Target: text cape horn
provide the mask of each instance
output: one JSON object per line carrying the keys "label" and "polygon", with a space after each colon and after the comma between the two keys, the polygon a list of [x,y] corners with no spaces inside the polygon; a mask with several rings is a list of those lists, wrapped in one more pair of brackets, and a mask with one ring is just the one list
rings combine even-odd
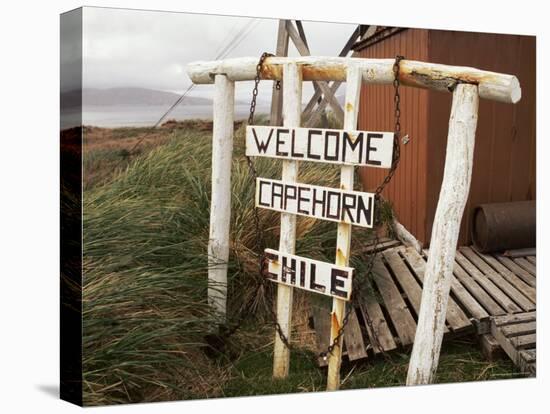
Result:
{"label": "text cape horn", "polygon": [[340,223],[346,223],[362,227],[372,228],[374,216],[374,194],[365,192],[349,191],[319,186],[261,178],[257,178],[256,187],[255,203],[256,207],[264,208],[276,211],[317,218]]}

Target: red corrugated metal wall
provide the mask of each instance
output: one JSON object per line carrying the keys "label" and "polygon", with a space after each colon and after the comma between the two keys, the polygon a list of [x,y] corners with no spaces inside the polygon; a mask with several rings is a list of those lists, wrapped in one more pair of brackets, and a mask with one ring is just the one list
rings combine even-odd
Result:
{"label": "red corrugated metal wall", "polygon": [[[504,35],[464,32],[415,29],[408,29],[362,50],[361,57],[374,58],[390,58],[399,53],[410,59],[453,65],[471,66],[487,70],[513,74],[519,78],[522,88],[522,100],[515,105],[480,100],[479,114],[471,189],[462,224],[459,244],[470,244],[469,227],[474,207],[482,203],[536,199],[536,153],[535,38],[530,36]],[[402,157],[398,171],[384,196],[391,201],[400,222],[427,246],[429,240],[442,179],[452,94],[402,87],[402,132],[410,135],[410,142],[402,147]],[[367,130],[393,130],[393,92],[391,86],[368,86],[362,88],[359,128]],[[387,171],[368,168],[361,171],[363,186],[369,190],[375,189]]]}
{"label": "red corrugated metal wall", "polygon": [[[452,31],[429,30],[429,61],[460,66],[470,66],[497,72],[513,74],[518,77],[522,90],[522,100],[514,105],[480,99],[472,178],[469,197],[462,222],[459,243],[470,244],[470,227],[474,208],[481,203],[529,200],[536,199],[536,104],[535,72],[536,68],[536,37],[526,36]],[[429,122],[428,127],[429,135],[427,201],[427,234],[430,234],[442,180],[449,115],[451,106],[451,94],[430,92]]]}
{"label": "red corrugated metal wall", "polygon": [[[417,88],[401,87],[401,126],[403,135],[409,133],[410,140],[408,144],[402,145],[400,166],[392,180],[383,193],[384,198],[391,201],[399,221],[421,240],[425,238],[426,185],[427,179],[426,173],[427,121],[428,92]],[[394,131],[394,91],[392,86],[364,85],[361,92],[359,128],[365,130]],[[399,54],[409,59],[426,61],[428,56],[428,30],[405,30],[394,35],[361,51],[360,57],[371,58],[393,58]],[[365,190],[373,190],[381,183],[388,171],[387,169],[365,168],[360,171]]]}

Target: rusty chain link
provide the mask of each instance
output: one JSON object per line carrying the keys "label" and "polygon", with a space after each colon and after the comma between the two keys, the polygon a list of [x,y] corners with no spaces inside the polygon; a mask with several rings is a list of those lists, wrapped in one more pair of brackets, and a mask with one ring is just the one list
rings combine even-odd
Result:
{"label": "rusty chain link", "polygon": [[[376,228],[380,225],[380,217],[375,213],[380,210],[379,206],[382,191],[391,180],[398,166],[400,157],[400,137],[401,129],[400,118],[401,112],[400,108],[399,77],[399,64],[405,57],[397,55],[393,67],[394,78],[393,82],[394,92],[394,123],[393,156],[390,170],[382,182],[375,190],[375,201],[374,236],[370,245],[371,252],[364,273],[364,281],[372,277],[374,264],[376,260],[379,238]],[[355,307],[362,304],[361,295],[361,288],[358,277],[354,277],[352,285],[352,297],[337,334],[325,351],[319,353],[319,357],[326,359],[340,343],[346,326]],[[254,223],[256,236],[255,247],[259,257],[259,282],[258,289],[265,287],[266,280],[264,274],[267,259],[264,254],[263,237],[263,232],[258,213],[258,209],[254,207]],[[248,120],[248,125],[253,125],[256,102],[263,64],[266,58],[274,55],[264,52],[261,56],[256,68],[256,74]],[[364,318],[376,347],[381,353],[385,353],[379,341],[371,319],[367,311],[363,308]],[[277,320],[277,316],[272,306],[269,306],[274,323],[276,331],[280,339],[287,348],[291,350],[291,345]],[[253,161],[250,156],[245,156],[255,187],[258,174]],[[276,81],[276,89],[280,89],[280,81]],[[292,272],[291,268],[286,270]]]}

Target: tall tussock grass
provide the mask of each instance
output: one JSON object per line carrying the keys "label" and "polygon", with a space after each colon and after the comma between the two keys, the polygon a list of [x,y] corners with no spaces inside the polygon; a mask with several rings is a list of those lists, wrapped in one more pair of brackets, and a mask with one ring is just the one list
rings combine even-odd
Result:
{"label": "tall tussock grass", "polygon": [[[83,329],[84,403],[90,405],[223,396],[223,384],[232,376],[231,365],[225,357],[210,359],[204,353],[210,345],[203,339],[214,328],[216,317],[207,304],[207,287],[210,186],[211,174],[211,132],[202,130],[182,129],[175,131],[171,140],[135,160],[106,183],[85,191],[83,214],[84,238]],[[247,322],[263,328],[270,320],[267,310],[272,303],[274,288],[258,289],[258,264],[254,223],[254,185],[244,157],[244,125],[236,131],[232,179],[231,250],[229,264],[229,318],[234,321],[246,306]],[[298,218],[296,253],[320,260],[334,261],[336,224],[318,220]],[[331,166],[303,162],[300,167],[300,182],[338,187],[339,169]],[[259,213],[265,247],[278,248],[279,214],[262,209]],[[259,176],[280,179],[280,162],[263,158],[255,161]],[[367,230],[355,228],[354,241],[359,242],[369,235]],[[353,264],[360,266],[362,261],[352,258]]]}

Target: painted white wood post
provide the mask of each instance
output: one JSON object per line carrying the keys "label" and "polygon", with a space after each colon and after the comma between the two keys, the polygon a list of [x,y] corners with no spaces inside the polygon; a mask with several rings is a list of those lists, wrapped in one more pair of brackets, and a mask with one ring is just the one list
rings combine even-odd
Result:
{"label": "painted white wood post", "polygon": [[[283,125],[287,127],[300,127],[301,117],[302,83],[302,72],[301,67],[295,63],[284,63],[283,68]],[[290,341],[293,297],[293,288],[279,283],[277,289],[277,320],[286,338]],[[279,251],[291,254],[295,254],[296,228],[296,215],[289,213],[281,213],[281,221]],[[290,352],[276,332],[275,336],[273,378],[286,378],[289,372]],[[284,160],[282,166],[282,180],[286,183],[296,182],[298,175],[298,161]]]}
{"label": "painted white wood post", "polygon": [[[344,122],[343,129],[349,131],[356,130],[357,125],[362,73],[358,66],[350,65],[347,70],[346,83],[346,93],[344,109]],[[351,241],[351,224],[343,223],[339,223],[337,231],[336,257],[335,264],[342,266],[348,266],[350,253]],[[327,390],[335,390],[339,389],[340,383],[340,370],[341,362],[343,337],[342,336],[333,351],[329,356],[328,363],[328,367]],[[345,312],[346,303],[343,299],[334,298],[331,316],[331,322],[330,345],[337,336],[342,325]],[[354,166],[345,165],[341,167],[340,189],[347,190],[353,190],[354,180]]]}
{"label": "painted white wood post", "polygon": [[229,241],[231,206],[231,172],[234,124],[234,82],[230,80],[224,75],[217,74],[215,78],[215,89],[213,105],[212,171],[211,205],[210,216],[210,231],[208,249],[208,302],[217,311],[221,323],[225,322],[227,299],[227,277],[229,250]]}
{"label": "painted white wood post", "polygon": [[469,84],[459,84],[454,91],[450,118],[443,180],[433,226],[429,255],[425,275],[417,328],[407,378],[407,385],[427,384],[432,382],[437,369],[443,335],[454,261],[461,220],[469,192],[473,163],[475,135],[478,113],[478,86]]}

